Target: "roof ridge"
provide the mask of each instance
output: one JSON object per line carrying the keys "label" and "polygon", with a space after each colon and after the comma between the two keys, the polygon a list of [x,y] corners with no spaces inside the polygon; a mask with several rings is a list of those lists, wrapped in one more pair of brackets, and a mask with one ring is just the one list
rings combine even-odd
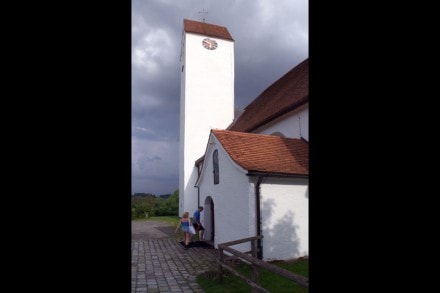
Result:
{"label": "roof ridge", "polygon": [[226,27],[214,24],[203,22],[187,19],[183,19],[184,24],[183,27],[186,32],[194,33],[208,36],[220,38],[222,39],[234,41],[234,40]]}
{"label": "roof ridge", "polygon": [[297,138],[283,137],[275,135],[269,134],[256,133],[250,132],[244,132],[231,130],[225,129],[226,130],[218,129],[212,129],[213,132],[226,132],[235,133],[239,135],[245,135],[243,136],[249,135],[266,136],[275,138],[277,137],[282,139],[297,140],[302,140],[308,143],[304,138]]}

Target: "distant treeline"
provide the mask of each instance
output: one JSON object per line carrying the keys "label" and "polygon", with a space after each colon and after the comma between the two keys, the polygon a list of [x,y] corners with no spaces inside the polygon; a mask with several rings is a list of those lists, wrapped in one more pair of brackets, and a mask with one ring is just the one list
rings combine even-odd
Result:
{"label": "distant treeline", "polygon": [[133,197],[144,197],[151,196],[156,197],[165,198],[165,199],[170,197],[172,194],[155,195],[150,193],[134,193]]}
{"label": "distant treeline", "polygon": [[148,217],[155,216],[178,216],[179,198],[179,191],[177,190],[172,194],[166,194],[158,196],[152,194],[142,193],[135,193],[132,197],[131,201],[132,215],[132,219],[145,218],[148,213]]}

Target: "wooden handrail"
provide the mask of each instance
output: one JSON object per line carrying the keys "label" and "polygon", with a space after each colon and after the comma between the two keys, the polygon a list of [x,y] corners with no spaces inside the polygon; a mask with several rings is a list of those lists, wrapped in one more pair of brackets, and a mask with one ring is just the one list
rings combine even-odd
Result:
{"label": "wooden handrail", "polygon": [[222,246],[223,247],[231,246],[234,245],[247,242],[254,240],[256,240],[264,238],[264,236],[255,236],[253,237],[243,238],[243,239],[227,242],[226,242],[219,244],[218,243],[218,247]]}
{"label": "wooden handrail", "polygon": [[[222,278],[223,271],[221,270],[224,268],[230,271],[235,275],[241,278],[247,282],[252,288],[260,291],[261,292],[268,292],[267,290],[259,286],[258,281],[258,271],[255,266],[260,267],[277,274],[297,283],[302,286],[308,288],[308,279],[300,275],[294,273],[288,270],[284,269],[272,264],[265,262],[261,260],[256,257],[256,240],[264,238],[262,236],[256,236],[218,244],[219,252],[219,258],[218,262],[220,267],[220,278]],[[225,264],[223,260],[223,250],[227,251],[235,256],[245,260],[251,263],[253,269],[252,280],[249,279],[233,269],[233,268]],[[234,249],[228,246],[239,244],[242,243],[252,241],[252,256]]]}

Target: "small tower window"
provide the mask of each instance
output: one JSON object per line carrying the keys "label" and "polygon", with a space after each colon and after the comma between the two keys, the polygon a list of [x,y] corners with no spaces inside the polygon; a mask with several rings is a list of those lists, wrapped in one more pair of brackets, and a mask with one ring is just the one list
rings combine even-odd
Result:
{"label": "small tower window", "polygon": [[213,154],[213,165],[214,171],[213,169],[214,177],[214,184],[219,184],[219,171],[218,154],[218,150],[215,150]]}

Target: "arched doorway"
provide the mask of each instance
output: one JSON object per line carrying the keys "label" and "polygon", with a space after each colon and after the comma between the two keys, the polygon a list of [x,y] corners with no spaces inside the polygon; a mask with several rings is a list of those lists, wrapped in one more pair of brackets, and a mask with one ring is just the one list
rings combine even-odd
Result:
{"label": "arched doorway", "polygon": [[210,242],[214,242],[215,236],[215,219],[214,214],[215,216],[214,209],[214,203],[212,199],[212,197],[208,196],[205,200],[204,207],[205,217],[205,221],[204,225],[205,229],[204,238],[205,240]]}

